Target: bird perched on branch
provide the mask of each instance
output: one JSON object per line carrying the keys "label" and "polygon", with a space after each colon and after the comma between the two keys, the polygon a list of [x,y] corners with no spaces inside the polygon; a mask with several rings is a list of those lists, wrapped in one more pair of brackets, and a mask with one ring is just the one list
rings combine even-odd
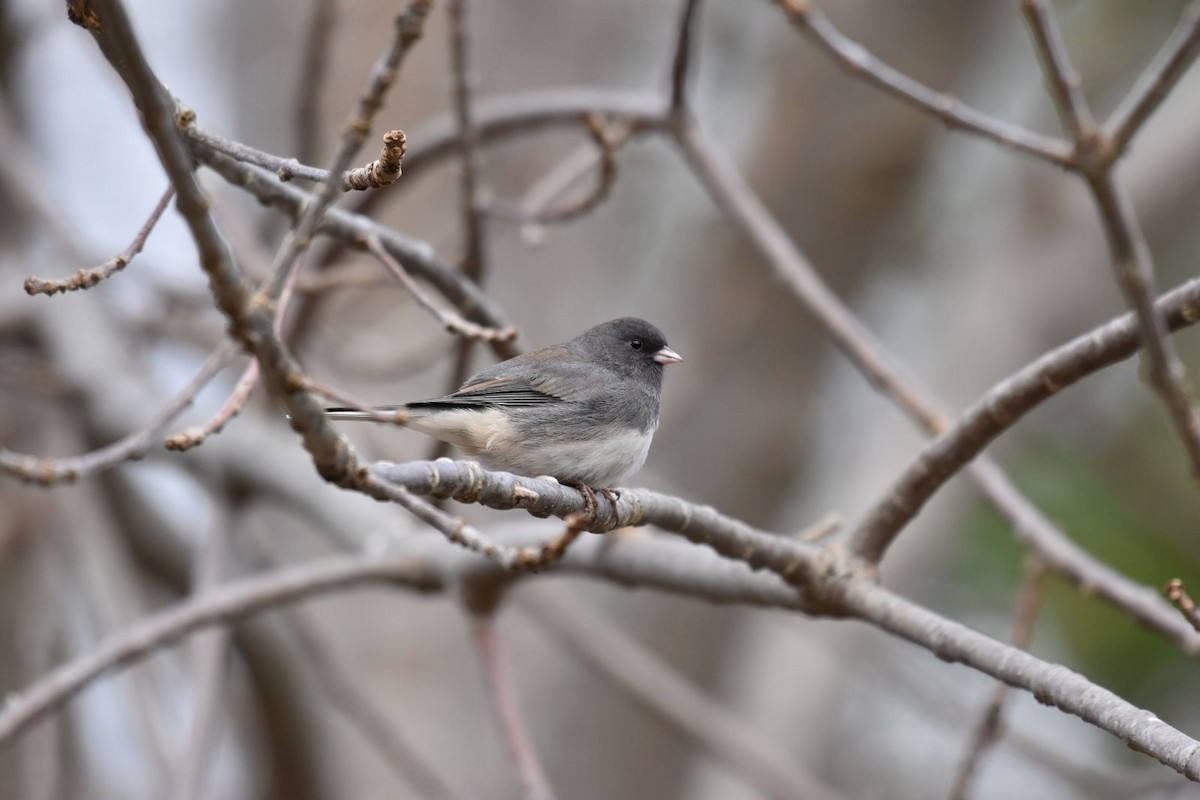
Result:
{"label": "bird perched on branch", "polygon": [[[626,317],[603,323],[566,342],[524,354],[479,371],[452,395],[383,408],[379,412],[409,411],[405,425],[453,445],[491,468],[528,476],[548,475],[582,490],[592,509],[596,506],[592,487],[604,489],[634,473],[644,462],[659,420],[663,366],[682,361],[657,327],[641,319]],[[368,412],[346,408],[329,408],[324,412],[333,419],[377,420]]]}

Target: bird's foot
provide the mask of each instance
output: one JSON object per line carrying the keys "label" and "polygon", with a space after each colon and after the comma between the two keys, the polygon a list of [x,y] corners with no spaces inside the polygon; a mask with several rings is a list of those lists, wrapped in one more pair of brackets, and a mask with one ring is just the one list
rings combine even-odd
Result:
{"label": "bird's foot", "polygon": [[596,490],[581,481],[575,480],[559,480],[561,484],[574,488],[584,495],[585,507],[584,512],[593,523],[597,521],[597,516],[599,508],[597,500],[597,494],[603,496],[612,506],[614,518],[616,514],[616,504],[620,497],[619,490],[608,488],[603,488]]}
{"label": "bird's foot", "polygon": [[591,521],[595,522],[598,506],[595,492],[589,485],[577,480],[570,479],[558,481],[563,485],[568,486],[577,490],[584,496],[585,506],[584,512]]}

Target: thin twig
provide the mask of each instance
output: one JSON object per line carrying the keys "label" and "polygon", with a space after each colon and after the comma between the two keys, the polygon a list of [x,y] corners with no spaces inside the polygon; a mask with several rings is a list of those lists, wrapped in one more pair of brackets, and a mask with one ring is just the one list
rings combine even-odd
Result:
{"label": "thin twig", "polygon": [[1196,631],[1200,633],[1200,613],[1192,599],[1185,590],[1181,579],[1175,577],[1167,585],[1165,589],[1165,595],[1179,610],[1187,621]]}
{"label": "thin twig", "polygon": [[113,443],[83,455],[63,458],[47,458],[21,454],[0,447],[0,475],[6,474],[31,483],[48,486],[58,483],[75,481],[123,462],[141,458],[151,449],[177,417],[193,403],[198,392],[226,366],[237,352],[232,343],[225,342],[212,353],[189,383],[177,394],[148,426],[132,433]]}
{"label": "thin twig", "polygon": [[482,340],[490,342],[512,342],[519,334],[514,327],[510,326],[501,329],[487,328],[472,322],[453,312],[439,307],[421,288],[398,260],[393,257],[377,236],[370,236],[364,241],[364,245],[370,253],[376,257],[413,297],[420,305],[428,311],[450,332],[469,340]]}
{"label": "thin twig", "polygon": [[[1001,736],[1005,703],[1012,689],[1006,684],[1000,681],[994,687],[991,699],[972,736],[971,743],[955,777],[948,800],[966,800],[971,784],[983,759]],[[1011,641],[1014,647],[1028,651],[1034,628],[1034,624],[1043,599],[1044,580],[1046,569],[1044,564],[1034,556],[1027,558],[1024,578],[1017,596]]]}
{"label": "thin twig", "polygon": [[501,640],[495,626],[493,613],[473,615],[471,627],[473,641],[483,669],[484,683],[504,740],[515,763],[517,775],[523,788],[523,800],[552,800],[555,796],[542,767],[522,715],[511,677],[505,661]]}
{"label": "thin twig", "polygon": [[[192,125],[183,129],[190,142],[200,145],[239,161],[271,171],[281,181],[286,182],[298,179],[324,184],[328,182],[331,174],[329,170],[305,165],[298,159],[280,157]],[[380,158],[362,167],[343,171],[337,185],[341,192],[383,187],[395,182],[401,176],[401,160],[407,153],[407,138],[403,130],[391,130],[383,135]]]}
{"label": "thin twig", "polygon": [[[624,89],[598,89],[594,87],[568,87],[514,92],[478,99],[472,106],[482,142],[492,144],[550,129],[577,127],[588,114],[598,114],[612,120],[622,120],[631,125],[633,134],[662,130],[670,123],[669,104],[660,94]],[[409,130],[411,144],[406,159],[406,170],[410,175],[435,163],[456,156],[461,145],[453,115],[442,115]],[[385,201],[387,196],[371,194],[358,198],[357,213],[366,213],[366,209],[378,210],[376,204]]]}
{"label": "thin twig", "polygon": [[941,120],[948,128],[964,130],[1018,152],[1025,153],[1061,167],[1069,168],[1075,163],[1071,146],[1059,139],[1044,136],[995,118],[965,104],[950,94],[936,92],[882,62],[862,46],[843,35],[828,19],[813,8],[808,0],[775,0],[796,29],[811,39],[839,66],[852,76],[878,87],[887,93]]}
{"label": "thin twig", "polygon": [[[595,115],[588,115],[585,124],[593,145],[572,152],[527,191],[516,209],[508,209],[494,203],[488,209],[489,215],[508,222],[531,226],[537,230],[540,226],[569,222],[591,212],[609,197],[617,177],[616,149],[628,139],[631,129],[627,126],[612,134],[606,131],[602,120]],[[550,207],[550,203],[584,174],[598,164],[599,168],[595,185],[591,191],[578,199],[556,208]]]}
{"label": "thin twig", "polygon": [[587,528],[590,519],[585,513],[571,514],[565,519],[566,527],[562,533],[538,546],[526,546],[517,548],[515,568],[535,571],[561,560],[569,548]]}
{"label": "thin twig", "polygon": [[1124,152],[1136,134],[1174,88],[1200,51],[1200,2],[1192,2],[1182,13],[1180,21],[1155,58],[1103,127],[1109,144],[1109,157],[1115,160]]}
{"label": "thin twig", "polygon": [[[411,239],[382,226],[370,219],[331,207],[322,224],[321,233],[331,236],[352,247],[365,249],[368,238],[378,237],[390,254],[408,270],[431,284],[467,318],[491,328],[505,328],[511,326],[503,313],[479,287],[439,259],[427,243]],[[194,151],[199,159],[231,183],[246,190],[263,202],[278,208],[295,218],[312,200],[312,195],[279,183],[259,168],[240,163],[223,154],[200,145]],[[492,341],[492,348],[500,358],[511,358],[519,353],[510,341]]]}
{"label": "thin twig", "polygon": [[208,437],[219,433],[232,418],[238,415],[248,401],[258,383],[259,369],[257,360],[251,360],[244,369],[232,392],[221,407],[201,425],[193,426],[165,438],[163,442],[166,449],[177,452],[183,452],[202,444]]}
{"label": "thin twig", "polygon": [[[258,383],[260,372],[257,360],[250,360],[226,402],[204,423],[168,437],[164,441],[164,445],[168,450],[183,452],[201,444],[210,436],[218,434],[232,418],[238,415],[248,401]],[[289,279],[276,306],[274,330],[276,335],[280,335],[290,302],[294,294],[297,280],[300,270],[294,270]]]}
{"label": "thin twig", "polygon": [[[376,62],[365,87],[343,130],[339,144],[327,168],[328,175],[343,175],[369,135],[371,120],[382,106],[386,93],[396,79],[400,67],[413,44],[420,38],[426,17],[431,7],[431,0],[410,0],[406,9],[395,17],[392,37],[386,49]],[[300,253],[305,250],[316,233],[327,210],[341,191],[340,186],[331,181],[324,184],[284,239],[272,266],[272,275],[265,289],[266,297],[277,297],[288,280]]]}
{"label": "thin twig", "polygon": [[1128,305],[1136,314],[1143,339],[1141,362],[1145,370],[1144,378],[1165,405],[1191,462],[1193,478],[1200,482],[1200,413],[1195,406],[1195,395],[1182,362],[1167,335],[1165,322],[1154,307],[1154,298],[1157,293],[1152,254],[1123,187],[1118,184],[1110,167],[1085,176],[1094,198],[1106,233],[1118,282]]}
{"label": "thin twig", "polygon": [[144,224],[128,247],[97,267],[81,269],[68,278],[62,279],[44,279],[33,276],[26,279],[23,287],[28,295],[44,294],[49,296],[62,292],[88,289],[121,270],[142,250],[149,236],[168,206],[174,194],[174,187],[169,185]]}
{"label": "thin twig", "polygon": [[1027,21],[1050,93],[1064,129],[1079,148],[1095,137],[1096,129],[1094,120],[1082,92],[1080,77],[1071,65],[1066,49],[1052,15],[1044,0],[1021,0],[1021,10]]}

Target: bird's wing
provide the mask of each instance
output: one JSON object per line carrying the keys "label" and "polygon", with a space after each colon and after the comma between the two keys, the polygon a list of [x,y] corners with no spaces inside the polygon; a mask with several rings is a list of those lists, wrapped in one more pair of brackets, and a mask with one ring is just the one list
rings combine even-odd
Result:
{"label": "bird's wing", "polygon": [[548,387],[539,386],[536,378],[532,381],[514,376],[502,376],[468,383],[452,395],[408,404],[411,409],[431,408],[435,409],[507,407],[526,407],[561,402],[563,398],[557,395]]}
{"label": "bird's wing", "polygon": [[482,370],[466,382],[457,392],[443,397],[407,404],[408,408],[450,408],[529,407],[574,400],[588,393],[589,378],[594,378],[595,367],[579,360],[578,356],[562,345],[558,345],[532,352]]}

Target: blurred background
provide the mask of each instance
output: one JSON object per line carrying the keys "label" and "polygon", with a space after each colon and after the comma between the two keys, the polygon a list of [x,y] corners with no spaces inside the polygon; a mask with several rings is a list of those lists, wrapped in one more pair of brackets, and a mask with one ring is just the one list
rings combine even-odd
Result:
{"label": "blurred background", "polygon": [[[1098,219],[1076,178],[944,127],[840,72],[767,2],[706,0],[699,9],[691,96],[701,125],[733,159],[826,280],[872,330],[953,411],[1043,352],[1123,311]],[[853,522],[915,455],[923,439],[831,346],[799,304],[718,210],[667,139],[644,135],[621,147],[613,192],[596,210],[568,224],[537,228],[487,219],[484,286],[533,347],[565,339],[600,321],[630,313],[656,322],[687,361],[668,370],[662,422],[646,466],[631,482],[700,502],[774,532],[798,532],[831,510]],[[777,755],[842,798],[944,798],[992,691],[990,680],[866,627],[546,575],[520,583],[496,620],[537,751],[560,798],[754,798],[764,789],[585,656],[570,635],[614,653],[583,618],[655,655]],[[87,292],[28,298],[20,287],[27,276],[62,277],[126,247],[167,184],[122,85],[58,2],[0,0],[0,446],[48,457],[85,452],[143,427],[195,372],[224,332],[184,228],[170,211],[127,271]],[[53,491],[0,481],[0,695],[17,691],[114,630],[186,596],[201,570],[198,543],[224,531],[229,575],[423,533],[407,515],[322,483],[275,402],[261,391],[223,433],[183,456],[156,449],[144,460]],[[331,595],[233,627],[231,662],[199,798],[410,798],[435,796],[354,722],[347,695],[367,705],[463,798],[518,797],[511,761],[490,711],[461,598],[376,588]],[[1199,579],[1195,529],[1200,500],[1166,416],[1129,361],[1062,392],[1002,439],[992,452],[1046,513],[1091,552],[1149,586]],[[328,68],[318,85],[303,84],[312,2],[131,2],[127,4],[156,72],[207,129],[282,156],[324,163],[401,4],[333,2]],[[176,798],[205,663],[225,634],[208,632],[95,685],[0,753],[0,798]],[[476,98],[491,103],[533,89],[604,86],[651,98],[666,92],[679,0],[476,0],[467,5]],[[1016,3],[840,0],[824,9],[845,33],[918,80],[1032,130],[1059,133]],[[399,286],[369,276],[361,285],[305,295],[292,346],[311,374],[374,402],[399,402],[446,392],[457,345]],[[883,571],[888,586],[996,637],[1008,639],[1024,558],[1005,526],[960,478],[941,493],[899,542]],[[1085,724],[1015,693],[1006,733],[978,774],[972,798],[1200,798],[1180,777]],[[1116,611],[1049,577],[1032,652],[1075,669],[1187,732],[1200,730],[1196,664]],[[1122,170],[1166,290],[1195,274],[1200,240],[1200,73],[1193,70],[1142,133]],[[1169,33],[1185,3],[1055,2],[1066,42],[1098,117],[1109,114]],[[455,263],[464,256],[457,159],[447,158],[404,175],[378,216]],[[451,114],[453,80],[445,3],[439,3],[375,126],[420,134]],[[509,208],[587,139],[579,129],[518,136],[481,152],[486,194]],[[261,277],[285,229],[280,217],[203,172],[229,237],[247,270]],[[410,431],[346,427],[369,458],[428,458],[430,442]],[[455,507],[487,531],[559,531],[560,522]],[[202,422],[225,400],[239,373],[231,369],[202,393],[179,427]],[[308,92],[317,98],[316,125],[299,131],[297,106]],[[1200,339],[1186,331],[1176,341],[1195,378]],[[345,253],[337,263],[383,275],[367,257]],[[490,363],[490,351],[476,347],[472,369]],[[575,609],[565,623],[545,609]]]}

